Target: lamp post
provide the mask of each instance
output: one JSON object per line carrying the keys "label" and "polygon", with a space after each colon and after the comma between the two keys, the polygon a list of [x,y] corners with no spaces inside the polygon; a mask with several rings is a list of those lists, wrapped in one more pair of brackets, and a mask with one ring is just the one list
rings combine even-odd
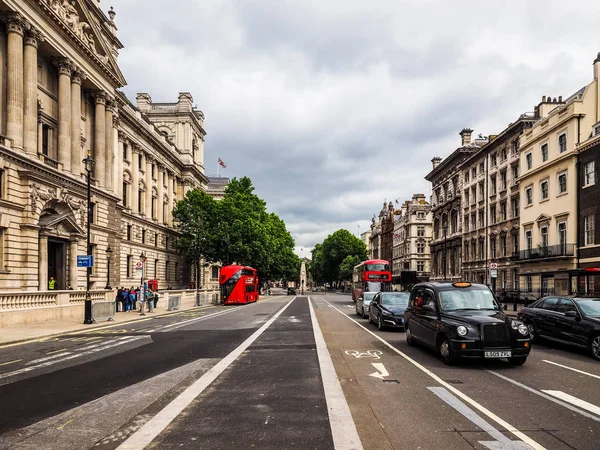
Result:
{"label": "lamp post", "polygon": [[443,228],[444,241],[443,254],[443,278],[444,282],[446,280],[447,260],[447,250],[446,246],[447,236],[448,225],[445,225],[441,228]]}
{"label": "lamp post", "polygon": [[141,288],[144,284],[145,267],[145,263],[147,259],[143,252],[140,255],[140,259],[142,263],[142,273],[141,277],[140,286]]}
{"label": "lamp post", "polygon": [[[91,197],[91,176],[96,161],[91,157],[91,150],[88,150],[88,156],[82,161],[87,175],[87,255],[90,256],[92,252],[90,236],[92,212]],[[90,291],[90,279],[92,267],[88,265],[86,276],[86,293],[84,305],[84,324],[93,324],[92,315],[92,305]]]}
{"label": "lamp post", "polygon": [[105,288],[107,290],[108,290],[112,289],[110,285],[110,268],[111,258],[113,251],[110,247],[110,244],[107,249],[105,251],[107,258],[107,284]]}

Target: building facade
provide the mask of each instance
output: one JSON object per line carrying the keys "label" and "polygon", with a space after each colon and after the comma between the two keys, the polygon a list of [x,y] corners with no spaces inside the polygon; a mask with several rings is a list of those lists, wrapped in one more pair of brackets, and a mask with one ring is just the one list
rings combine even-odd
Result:
{"label": "building facade", "polygon": [[[521,290],[535,293],[540,296],[551,294],[566,295],[576,290],[574,275],[581,255],[578,252],[579,223],[578,197],[578,152],[582,142],[588,139],[600,119],[599,87],[600,58],[594,62],[594,80],[561,103],[539,110],[540,118],[533,127],[522,135],[520,142],[521,176],[519,180],[522,201],[520,251],[518,257],[521,264]],[[582,195],[588,196],[583,190]]]}
{"label": "building facade", "polygon": [[406,289],[411,284],[429,279],[430,271],[430,244],[433,234],[431,205],[426,200],[425,194],[414,194],[411,200],[404,202],[401,207],[395,211],[394,218],[393,247],[393,283],[396,289]]}
{"label": "building facade", "polygon": [[383,259],[392,263],[392,253],[394,221],[394,210],[392,202],[388,204],[384,201],[382,209],[377,220],[374,216],[372,219],[370,239],[370,259]]}
{"label": "building facade", "polygon": [[145,256],[145,279],[158,279],[160,287],[185,287],[190,277],[189,269],[175,250],[177,234],[173,226],[172,206],[192,188],[205,188],[203,113],[194,108],[191,94],[181,93],[176,103],[166,104],[153,103],[147,94],[140,94],[134,107],[119,90],[126,82],[117,64],[118,52],[123,46],[117,36],[114,11],[102,12],[97,1],[60,2],[53,0],[1,0],[2,26],[0,30],[0,167],[0,289],[5,290],[47,290],[50,277],[56,280],[55,289],[85,289],[86,269],[77,267],[77,255],[87,255],[86,240],[87,219],[86,174],[83,159],[90,154],[95,161],[91,177],[91,245],[95,263],[92,273],[92,289],[103,289],[108,283],[108,265],[112,287],[139,284],[141,275],[133,266]]}
{"label": "building facade", "polygon": [[462,230],[463,216],[462,197],[463,185],[461,165],[484,145],[488,142],[487,138],[481,137],[471,142],[472,130],[465,127],[459,134],[461,138],[461,145],[449,156],[443,160],[438,157],[432,159],[433,169],[425,178],[432,186],[431,204],[432,208],[433,234],[430,246],[431,258],[431,279],[435,281],[445,280],[456,281],[461,279],[462,263]]}
{"label": "building facade", "polygon": [[489,136],[489,142],[464,161],[461,166],[463,184],[462,193],[463,226],[462,279],[490,285],[493,290],[517,290],[519,286],[518,265],[511,256],[519,250],[519,213],[520,198],[518,185],[519,169],[519,138],[523,131],[529,129],[535,121],[535,113],[527,113],[520,116],[497,136]]}

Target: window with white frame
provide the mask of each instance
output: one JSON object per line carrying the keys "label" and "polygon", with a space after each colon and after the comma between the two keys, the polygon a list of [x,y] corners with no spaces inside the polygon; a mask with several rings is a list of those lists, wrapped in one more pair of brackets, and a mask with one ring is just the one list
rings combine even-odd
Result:
{"label": "window with white frame", "polygon": [[562,221],[558,223],[558,235],[559,245],[566,245],[567,241],[567,225],[566,221]]}
{"label": "window with white frame", "polygon": [[534,187],[530,186],[525,189],[526,199],[527,206],[528,205],[532,205],[533,203],[533,188]]}
{"label": "window with white frame", "polygon": [[421,242],[417,243],[417,253],[422,254],[426,253],[425,252],[425,243]]}
{"label": "window with white frame", "polygon": [[563,133],[559,135],[558,141],[559,153],[563,153],[567,150],[567,146],[566,133]]}
{"label": "window with white frame", "polygon": [[544,180],[540,183],[541,195],[541,199],[543,200],[548,199],[549,195],[548,189],[549,191],[549,185],[548,180]]}
{"label": "window with white frame", "polygon": [[558,177],[559,193],[560,194],[567,192],[567,175],[566,171],[564,172],[559,173]]}
{"label": "window with white frame", "polygon": [[527,250],[531,250],[533,245],[532,238],[532,230],[527,230],[525,233],[526,242],[526,246]]}
{"label": "window with white frame", "polygon": [[532,153],[530,152],[526,154],[526,166],[528,170],[532,169]]}
{"label": "window with white frame", "polygon": [[541,154],[542,162],[546,162],[548,159],[548,144],[543,144],[541,147]]}
{"label": "window with white frame", "polygon": [[584,186],[587,186],[595,184],[595,161],[591,161],[584,164]]}
{"label": "window with white frame", "polygon": [[543,247],[547,247],[548,245],[548,227],[546,226],[544,226],[540,228],[540,245]]}
{"label": "window with white frame", "polygon": [[424,237],[425,235],[425,226],[418,226],[417,229],[417,236],[420,237]]}
{"label": "window with white frame", "polygon": [[595,245],[595,219],[594,215],[589,215],[584,217],[584,234],[585,241],[584,245]]}

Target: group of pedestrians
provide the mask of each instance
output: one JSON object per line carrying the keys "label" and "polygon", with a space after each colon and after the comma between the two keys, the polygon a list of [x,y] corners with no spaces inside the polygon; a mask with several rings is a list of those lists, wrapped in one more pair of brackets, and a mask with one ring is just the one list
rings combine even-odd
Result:
{"label": "group of pedestrians", "polygon": [[153,290],[145,284],[144,288],[145,294],[145,298],[140,298],[140,288],[132,286],[131,288],[122,287],[118,289],[115,300],[117,304],[117,311],[125,312],[138,311],[143,312],[143,305],[146,304],[149,312],[152,312],[157,306],[160,296],[157,290]]}

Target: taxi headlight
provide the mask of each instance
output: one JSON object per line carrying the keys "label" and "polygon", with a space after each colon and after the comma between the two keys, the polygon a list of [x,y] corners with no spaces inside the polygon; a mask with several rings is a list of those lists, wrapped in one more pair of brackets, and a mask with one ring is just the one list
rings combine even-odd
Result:
{"label": "taxi headlight", "polygon": [[527,335],[529,331],[528,330],[527,326],[523,324],[519,324],[517,330],[518,328],[518,332],[523,335]]}
{"label": "taxi headlight", "polygon": [[464,336],[467,335],[468,331],[468,329],[464,326],[458,326],[457,328],[457,332],[460,336]]}

